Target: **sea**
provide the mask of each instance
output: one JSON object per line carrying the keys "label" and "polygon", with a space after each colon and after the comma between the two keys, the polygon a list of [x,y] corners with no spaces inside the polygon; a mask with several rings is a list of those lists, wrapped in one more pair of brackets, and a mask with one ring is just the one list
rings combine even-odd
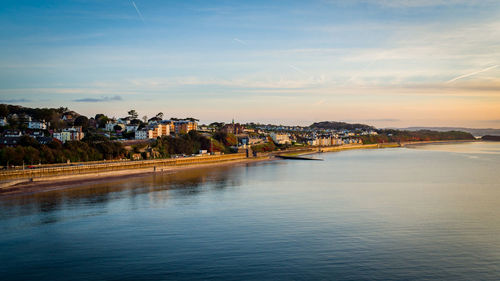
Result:
{"label": "sea", "polygon": [[172,173],[163,173],[33,194],[0,197],[0,280],[285,280],[500,280],[500,142],[471,142],[465,143],[433,144],[399,148],[356,150],[316,154],[322,161],[275,160],[219,167],[193,169]]}

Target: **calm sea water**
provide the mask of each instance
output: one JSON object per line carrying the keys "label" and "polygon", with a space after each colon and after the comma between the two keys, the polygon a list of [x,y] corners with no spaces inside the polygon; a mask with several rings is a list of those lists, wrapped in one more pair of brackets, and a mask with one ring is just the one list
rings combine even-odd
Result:
{"label": "calm sea water", "polygon": [[159,175],[40,194],[0,198],[0,280],[500,280],[500,143],[469,143],[374,150],[361,150],[320,154],[325,161],[276,161]]}

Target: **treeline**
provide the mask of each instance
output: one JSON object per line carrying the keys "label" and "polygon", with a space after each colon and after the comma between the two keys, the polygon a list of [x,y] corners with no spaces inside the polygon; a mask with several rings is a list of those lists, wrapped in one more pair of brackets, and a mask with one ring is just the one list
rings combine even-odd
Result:
{"label": "treeline", "polygon": [[328,121],[321,121],[323,122],[318,122],[314,123],[308,127],[315,129],[322,129],[326,130],[327,129],[340,131],[341,130],[347,130],[352,131],[357,129],[364,130],[375,130],[375,127],[364,124],[360,124],[356,123],[353,124],[344,122]]}
{"label": "treeline", "polygon": [[19,165],[25,164],[27,165],[60,163],[73,162],[83,162],[87,161],[110,160],[125,157],[126,152],[121,143],[111,141],[104,137],[98,136],[90,136],[86,137],[80,141],[69,141],[63,144],[58,141],[53,141],[46,145],[41,145],[32,137],[25,135],[20,138],[20,142],[15,148],[11,147],[5,147],[0,150],[0,165],[4,166]]}
{"label": "treeline", "polygon": [[500,136],[490,135],[486,135],[484,136],[480,139],[487,141],[500,141]]}
{"label": "treeline", "polygon": [[191,131],[187,134],[184,134],[178,137],[166,136],[159,138],[153,142],[151,146],[153,150],[159,154],[158,156],[164,158],[172,156],[170,155],[183,154],[197,154],[201,150],[210,150],[210,140],[195,131]]}
{"label": "treeline", "polygon": [[[235,152],[232,148],[233,146],[237,145],[237,138],[232,134],[221,132],[216,133],[211,140],[196,131],[190,131],[190,132],[176,137],[168,136],[164,136],[155,140],[151,145],[152,151],[156,156],[163,158],[169,157],[173,155],[185,154],[187,155],[198,154],[200,150],[204,150],[216,152],[230,153]],[[136,146],[134,149],[136,153],[141,151],[140,147]]]}
{"label": "treeline", "polygon": [[277,149],[277,146],[272,141],[268,141],[268,142],[251,146],[252,151],[260,153],[263,152],[269,152],[273,151]]}
{"label": "treeline", "polygon": [[475,139],[473,135],[467,132],[455,131],[442,132],[427,130],[411,131],[388,129],[383,129],[378,131],[377,129],[378,135],[366,135],[360,137],[364,144],[384,143],[391,142],[425,141],[452,140],[471,140]]}

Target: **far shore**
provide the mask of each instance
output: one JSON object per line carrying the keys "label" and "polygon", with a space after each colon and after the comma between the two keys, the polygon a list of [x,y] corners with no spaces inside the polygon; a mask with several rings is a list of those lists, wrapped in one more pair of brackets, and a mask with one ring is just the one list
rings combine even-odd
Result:
{"label": "far shore", "polygon": [[[184,170],[205,168],[209,167],[232,166],[249,163],[274,160],[272,153],[261,157],[232,159],[228,161],[201,163],[195,163],[186,165],[174,166],[163,166],[143,168],[138,168],[108,171],[95,172],[83,174],[73,174],[35,178],[14,179],[2,182],[3,187],[0,187],[0,197],[12,195],[36,193],[63,189],[92,184],[100,183],[113,182],[112,181],[151,175],[159,173],[173,173]],[[290,151],[276,152],[276,154],[291,155],[299,155],[314,154],[320,152],[336,152],[355,149],[372,149],[398,147],[410,147],[415,145],[455,143],[460,142],[472,142],[475,140],[457,140],[455,141],[434,141],[416,142],[394,143],[358,145],[347,145],[328,147],[320,147],[308,148],[297,151]]]}

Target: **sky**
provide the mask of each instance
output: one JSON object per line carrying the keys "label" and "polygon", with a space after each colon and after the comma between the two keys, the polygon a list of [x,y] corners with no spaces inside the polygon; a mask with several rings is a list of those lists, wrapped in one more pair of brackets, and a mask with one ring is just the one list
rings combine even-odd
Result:
{"label": "sky", "polygon": [[104,113],[109,116],[122,117],[131,109],[150,117],[162,111],[165,117],[196,117],[203,123],[218,121],[254,122],[293,125],[308,125],[314,122],[328,120],[366,123],[380,127],[437,126],[461,126],[481,128],[500,128],[500,0],[385,0],[249,1],[61,0],[3,0],[0,9],[0,102],[32,107],[67,107],[87,116]]}

